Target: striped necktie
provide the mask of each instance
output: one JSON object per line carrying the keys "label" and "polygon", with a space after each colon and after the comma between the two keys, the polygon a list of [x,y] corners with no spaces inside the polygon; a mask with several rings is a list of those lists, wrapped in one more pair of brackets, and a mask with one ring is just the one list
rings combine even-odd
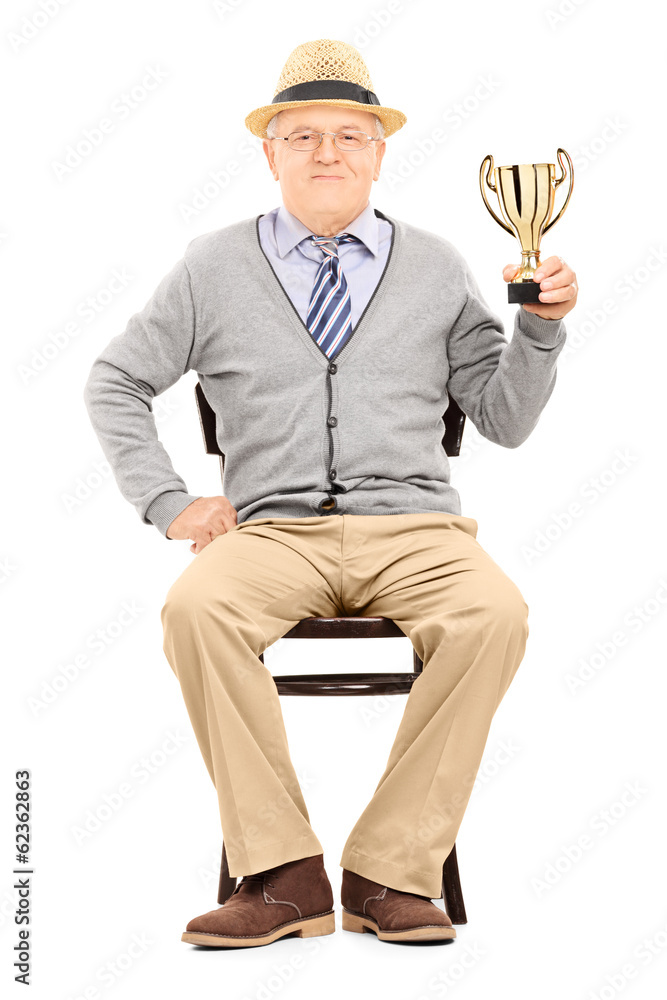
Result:
{"label": "striped necktie", "polygon": [[352,332],[350,296],[338,255],[338,244],[361,241],[356,237],[345,233],[336,237],[310,237],[313,245],[321,249],[324,255],[315,279],[307,315],[307,327],[316,342],[328,357],[332,357],[347,341]]}

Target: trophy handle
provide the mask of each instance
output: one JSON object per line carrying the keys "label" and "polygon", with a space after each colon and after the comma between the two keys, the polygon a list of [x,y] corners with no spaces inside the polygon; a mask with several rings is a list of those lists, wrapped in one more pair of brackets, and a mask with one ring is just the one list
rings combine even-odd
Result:
{"label": "trophy handle", "polygon": [[572,161],[569,155],[564,149],[559,147],[557,151],[557,155],[561,170],[561,176],[554,181],[554,187],[557,188],[565,179],[567,172],[561,154],[564,155],[569,166],[569,189],[565,200],[558,214],[554,217],[544,229],[542,235],[546,234],[559,219],[563,214],[569,202],[572,193],[573,185],[573,166]]}
{"label": "trophy handle", "polygon": [[497,190],[493,181],[490,175],[493,168],[493,156],[489,154],[483,159],[480,169],[480,186],[482,197],[489,212],[500,226],[508,233],[512,236],[516,235],[510,227],[495,213],[488,200],[485,188],[485,182],[489,187],[497,196]]}

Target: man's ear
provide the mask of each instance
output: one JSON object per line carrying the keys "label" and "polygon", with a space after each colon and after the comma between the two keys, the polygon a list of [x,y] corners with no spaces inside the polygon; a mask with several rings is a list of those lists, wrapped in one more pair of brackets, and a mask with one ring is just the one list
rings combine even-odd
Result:
{"label": "man's ear", "polygon": [[377,144],[376,160],[375,169],[374,173],[373,180],[377,180],[380,175],[380,170],[381,162],[386,150],[386,140],[383,139],[380,143]]}
{"label": "man's ear", "polygon": [[275,161],[275,149],[271,141],[267,140],[263,140],[262,145],[264,152],[266,156],[272,173],[275,179],[278,180],[279,176],[278,170]]}

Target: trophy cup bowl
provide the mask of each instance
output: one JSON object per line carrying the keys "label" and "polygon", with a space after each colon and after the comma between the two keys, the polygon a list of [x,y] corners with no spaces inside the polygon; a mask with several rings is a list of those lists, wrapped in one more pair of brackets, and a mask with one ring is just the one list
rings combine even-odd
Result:
{"label": "trophy cup bowl", "polygon": [[[540,263],[540,240],[562,216],[569,202],[573,186],[573,164],[568,152],[559,147],[557,153],[561,175],[556,178],[556,164],[550,163],[507,165],[494,168],[493,155],[487,155],[480,166],[480,189],[487,209],[501,227],[520,241],[522,255],[520,270],[508,285],[508,303],[539,302],[540,284],[532,278]],[[552,219],[556,190],[569,174],[569,190],[559,213]],[[496,195],[503,218],[499,218],[489,202],[486,190],[487,186]],[[567,161],[567,171],[563,158]]]}

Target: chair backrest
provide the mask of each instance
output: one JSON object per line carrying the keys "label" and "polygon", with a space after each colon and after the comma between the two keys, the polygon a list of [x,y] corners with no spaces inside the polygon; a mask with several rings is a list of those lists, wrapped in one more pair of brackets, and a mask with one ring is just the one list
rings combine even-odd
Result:
{"label": "chair backrest", "polygon": [[[216,426],[216,415],[206,398],[201,383],[197,382],[195,388],[195,395],[206,453],[220,455],[221,472],[224,468],[224,454],[220,449],[217,441]],[[445,428],[442,444],[447,455],[451,457],[459,456],[466,416],[450,394],[447,409],[443,417]]]}

